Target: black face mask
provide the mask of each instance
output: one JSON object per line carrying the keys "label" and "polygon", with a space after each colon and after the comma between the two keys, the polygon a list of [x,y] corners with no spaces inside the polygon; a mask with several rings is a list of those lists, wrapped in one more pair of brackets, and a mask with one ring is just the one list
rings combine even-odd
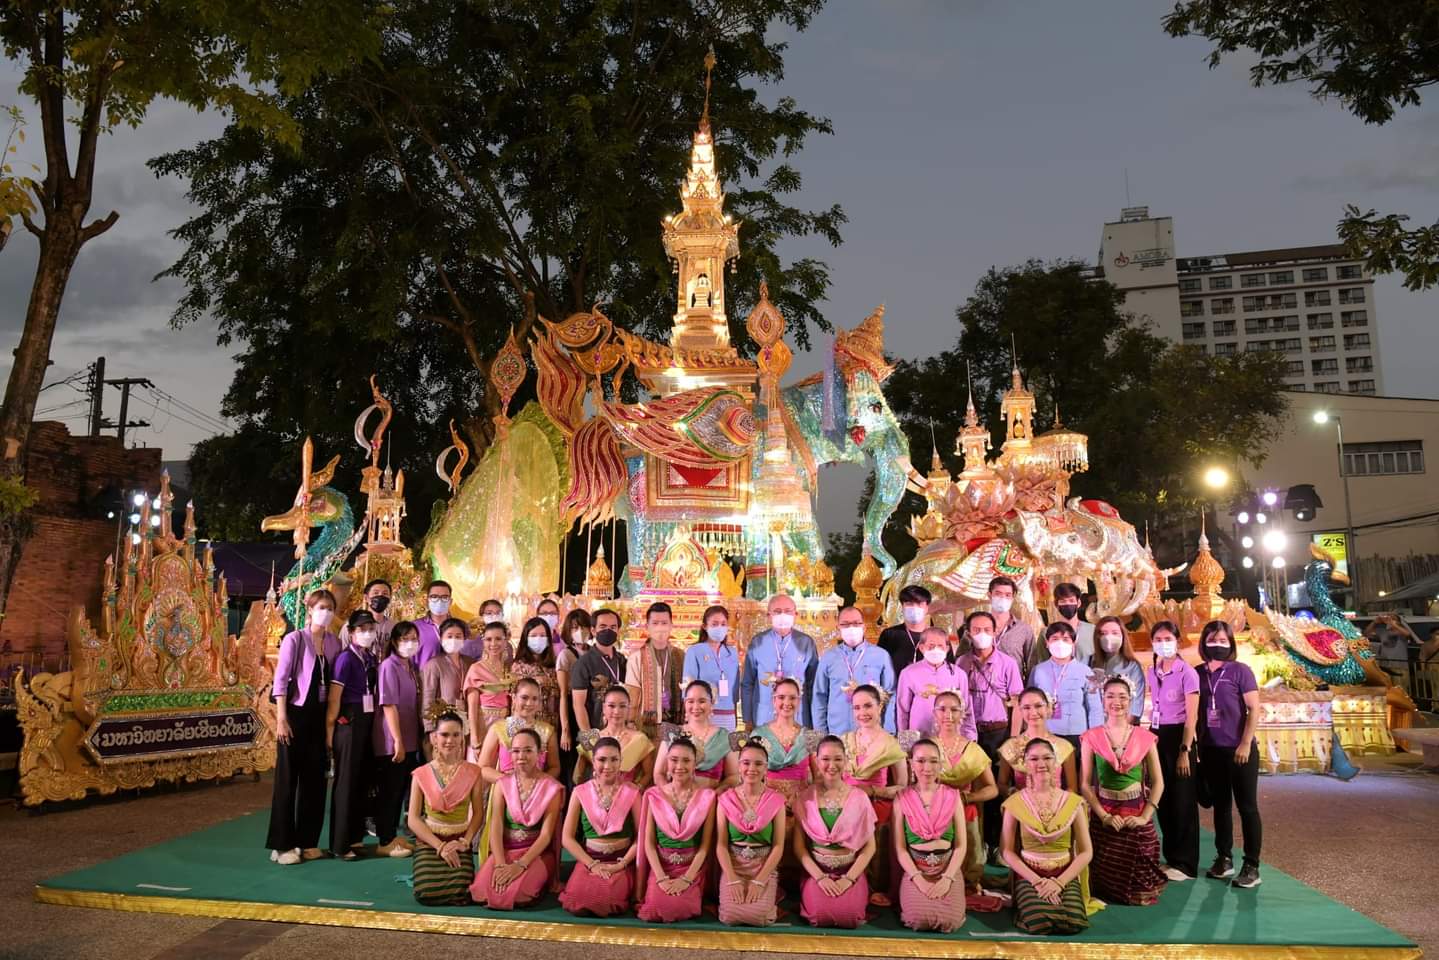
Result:
{"label": "black face mask", "polygon": [[1073,605],[1066,604],[1062,605],[1058,605],[1057,608],[1061,616],[1066,619],[1070,619],[1076,616],[1079,609],[1078,605]]}
{"label": "black face mask", "polygon": [[376,614],[381,614],[386,610],[390,602],[391,597],[383,595],[378,595],[368,599],[368,607]]}

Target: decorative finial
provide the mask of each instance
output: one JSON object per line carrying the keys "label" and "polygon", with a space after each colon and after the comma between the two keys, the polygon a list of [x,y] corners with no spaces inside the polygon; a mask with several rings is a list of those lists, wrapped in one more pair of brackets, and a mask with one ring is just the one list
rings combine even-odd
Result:
{"label": "decorative finial", "polygon": [[973,427],[978,425],[977,412],[973,401],[972,378],[972,371],[970,361],[966,360],[966,371],[968,390],[968,398],[966,410],[965,425]]}
{"label": "decorative finial", "polygon": [[929,421],[929,426],[931,435],[932,451],[932,462],[931,467],[932,471],[937,472],[942,469],[942,463],[938,451],[937,440],[932,417]]}
{"label": "decorative finial", "polygon": [[713,70],[717,63],[717,58],[712,44],[710,44],[703,62],[706,70],[705,81],[705,98],[700,123],[702,127],[707,127],[709,122],[709,110],[712,75]]}

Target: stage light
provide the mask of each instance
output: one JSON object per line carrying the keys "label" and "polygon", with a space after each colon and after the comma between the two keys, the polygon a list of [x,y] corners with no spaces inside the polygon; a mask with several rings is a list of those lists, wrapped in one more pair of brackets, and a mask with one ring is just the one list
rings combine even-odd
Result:
{"label": "stage light", "polygon": [[117,514],[113,510],[107,512],[107,519],[113,520]]}
{"label": "stage light", "polygon": [[129,522],[132,524],[138,524],[141,518],[139,513],[131,513],[128,517]]}
{"label": "stage light", "polygon": [[1259,512],[1255,514],[1255,519],[1258,524],[1263,524],[1267,522],[1267,516],[1263,512]]}
{"label": "stage light", "polygon": [[153,514],[150,518],[150,526],[158,528],[161,523],[161,518],[159,514]]}
{"label": "stage light", "polygon": [[139,533],[131,533],[131,542],[135,545],[139,545],[141,541],[141,537]]}
{"label": "stage light", "polygon": [[1324,410],[1318,410],[1313,413],[1312,418],[1313,422],[1317,424],[1325,424],[1330,421],[1330,416],[1328,412]]}
{"label": "stage light", "polygon": [[1283,556],[1275,556],[1272,561],[1272,566],[1276,569],[1281,569],[1286,566],[1286,562]]}
{"label": "stage light", "polygon": [[1262,539],[1263,546],[1266,551],[1272,553],[1279,553],[1283,551],[1287,544],[1287,537],[1284,532],[1276,529],[1271,529],[1265,533]]}
{"label": "stage light", "polygon": [[1250,515],[1247,511],[1240,511],[1236,518],[1237,522],[1242,525],[1249,523]]}
{"label": "stage light", "polygon": [[1249,569],[1255,565],[1252,557],[1246,555],[1242,558],[1241,562],[1242,568]]}
{"label": "stage light", "polygon": [[[1278,497],[1276,492],[1272,490],[1263,492],[1262,499],[1265,505],[1272,507],[1278,502]],[[156,505],[158,506],[158,500]]]}
{"label": "stage light", "polygon": [[152,509],[159,510],[162,506],[162,502],[160,498],[156,497],[152,502]]}
{"label": "stage light", "polygon": [[1245,549],[1251,549],[1255,543],[1251,536],[1246,535],[1241,538],[1241,546]]}
{"label": "stage light", "polygon": [[139,507],[143,506],[146,500],[145,494],[137,492],[133,495],[132,502],[135,507]]}

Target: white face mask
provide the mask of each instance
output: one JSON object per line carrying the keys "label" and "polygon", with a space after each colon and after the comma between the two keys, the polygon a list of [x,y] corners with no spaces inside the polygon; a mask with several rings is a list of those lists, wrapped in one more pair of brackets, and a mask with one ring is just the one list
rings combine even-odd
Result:
{"label": "white face mask", "polygon": [[376,633],[368,630],[361,632],[358,631],[352,635],[352,639],[355,644],[363,649],[368,649],[372,647],[376,639]]}
{"label": "white face mask", "polygon": [[430,598],[428,601],[428,608],[431,614],[440,616],[448,613],[451,605],[451,598]]}
{"label": "white face mask", "polygon": [[996,597],[991,597],[990,606],[993,612],[1001,614],[1007,613],[1012,609],[1013,599],[1009,597]]}
{"label": "white face mask", "polygon": [[914,605],[905,605],[902,609],[905,622],[911,625],[916,625],[923,622],[927,613],[927,607]]}
{"label": "white face mask", "polygon": [[420,644],[417,640],[408,640],[400,642],[397,646],[397,652],[400,657],[407,659],[414,657],[418,653]]}
{"label": "white face mask", "polygon": [[990,649],[993,645],[994,641],[993,635],[988,633],[972,633],[970,638],[972,646],[977,649],[982,650]]}
{"label": "white face mask", "polygon": [[705,626],[706,636],[712,641],[722,643],[727,639],[729,629],[727,625]]}
{"label": "white face mask", "polygon": [[1155,640],[1152,645],[1154,653],[1159,657],[1163,659],[1171,659],[1175,657],[1177,652],[1177,640]]}
{"label": "white face mask", "polygon": [[543,635],[532,635],[527,638],[527,646],[534,654],[542,654],[550,645],[550,641]]}
{"label": "white face mask", "polygon": [[559,617],[555,614],[544,614],[539,617],[550,627],[551,631],[553,631],[557,628],[559,621]]}
{"label": "white face mask", "polygon": [[1101,634],[1099,640],[1102,650],[1107,653],[1114,653],[1121,649],[1122,643],[1122,639],[1120,636],[1111,634]]}
{"label": "white face mask", "polygon": [[572,630],[572,641],[575,646],[583,646],[586,642],[585,631],[581,628],[576,628]]}
{"label": "white face mask", "polygon": [[932,665],[937,666],[946,660],[947,652],[944,648],[930,648],[923,651],[923,657],[926,662]]}
{"label": "white face mask", "polygon": [[452,638],[448,637],[442,639],[441,643],[443,649],[446,654],[453,654],[457,652],[462,648],[464,641],[462,638]]}
{"label": "white face mask", "polygon": [[786,631],[793,628],[795,620],[795,615],[788,613],[776,613],[771,616],[771,624],[774,629],[781,631]]}
{"label": "white face mask", "polygon": [[858,646],[864,639],[865,629],[863,625],[857,626],[841,626],[839,631],[843,643],[851,647]]}
{"label": "white face mask", "polygon": [[333,616],[333,609],[316,607],[310,610],[309,618],[312,625],[323,627],[329,624]]}
{"label": "white face mask", "polygon": [[1072,656],[1074,649],[1074,644],[1068,641],[1056,641],[1049,642],[1048,647],[1052,658],[1060,660],[1065,660]]}

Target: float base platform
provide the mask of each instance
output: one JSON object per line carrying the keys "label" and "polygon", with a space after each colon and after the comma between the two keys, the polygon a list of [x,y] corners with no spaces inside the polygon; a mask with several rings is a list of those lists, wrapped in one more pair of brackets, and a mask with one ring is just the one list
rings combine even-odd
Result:
{"label": "float base platform", "polygon": [[890,910],[856,931],[816,930],[803,921],[792,903],[778,926],[752,930],[723,927],[711,915],[690,923],[654,926],[630,917],[602,921],[570,917],[550,896],[538,907],[504,914],[475,907],[423,907],[411,898],[409,860],[370,858],[354,862],[323,860],[284,868],[272,864],[264,847],[266,814],[254,813],[43,882],[35,890],[41,903],[127,911],[508,938],[567,943],[845,955],[940,958],[1159,958],[1285,958],[1321,960],[1410,960],[1421,955],[1414,943],[1268,865],[1259,889],[1244,891],[1204,879],[1169,886],[1157,905],[1142,908],[1110,906],[1091,918],[1091,928],[1078,938],[1043,938],[1014,931],[1010,913],[970,914],[961,930],[949,935],[909,932]]}

